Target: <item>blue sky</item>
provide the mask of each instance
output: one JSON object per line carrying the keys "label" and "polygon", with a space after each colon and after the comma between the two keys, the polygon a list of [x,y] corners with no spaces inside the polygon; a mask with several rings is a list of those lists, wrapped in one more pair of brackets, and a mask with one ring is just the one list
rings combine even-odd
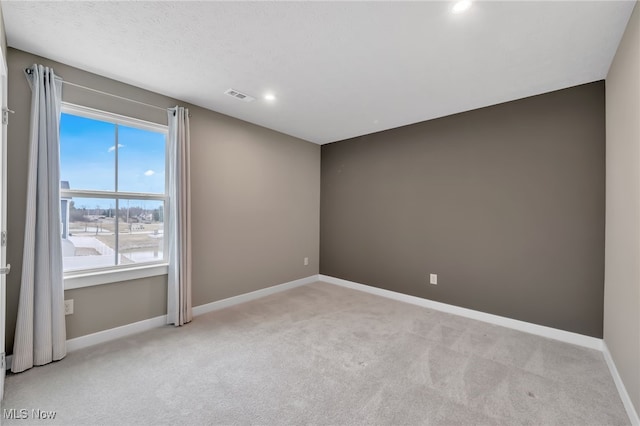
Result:
{"label": "blue sky", "polygon": [[[60,132],[60,149],[61,181],[68,181],[71,189],[103,190],[110,191],[115,190],[115,124],[63,113],[61,117]],[[118,125],[118,190],[129,192],[164,193],[165,187],[165,134]],[[107,199],[101,204],[108,203]]]}

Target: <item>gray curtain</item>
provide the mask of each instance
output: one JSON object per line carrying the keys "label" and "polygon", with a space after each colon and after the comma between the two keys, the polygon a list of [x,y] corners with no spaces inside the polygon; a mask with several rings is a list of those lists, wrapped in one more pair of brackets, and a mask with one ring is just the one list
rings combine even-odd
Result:
{"label": "gray curtain", "polygon": [[191,217],[190,158],[189,110],[182,107],[176,107],[168,110],[169,136],[169,259],[167,322],[179,326],[192,321],[191,268]]}
{"label": "gray curtain", "polygon": [[53,69],[39,65],[34,65],[25,71],[32,91],[31,106],[27,200],[21,285],[12,364],[12,372],[17,373],[38,365],[43,365],[63,358],[66,354],[66,336],[64,312],[64,297],[60,220],[59,175],[59,126],[61,110],[61,98],[62,80],[55,76]]}

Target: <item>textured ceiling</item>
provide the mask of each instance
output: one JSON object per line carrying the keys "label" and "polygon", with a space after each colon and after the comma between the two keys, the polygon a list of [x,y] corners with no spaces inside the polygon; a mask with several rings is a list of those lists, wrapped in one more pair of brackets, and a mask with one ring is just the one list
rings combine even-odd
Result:
{"label": "textured ceiling", "polygon": [[[46,2],[1,1],[10,46],[188,102],[317,143],[327,143],[605,78],[635,1],[477,1],[465,14],[451,14],[452,1],[412,2],[196,2],[170,1],[140,2]],[[257,98],[256,102],[245,103],[222,93],[232,87]],[[272,104],[261,98],[269,90],[278,96]]]}

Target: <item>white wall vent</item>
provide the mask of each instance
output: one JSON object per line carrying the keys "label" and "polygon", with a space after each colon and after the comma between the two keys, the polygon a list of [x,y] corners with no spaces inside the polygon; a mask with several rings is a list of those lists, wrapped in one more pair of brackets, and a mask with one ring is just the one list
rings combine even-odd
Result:
{"label": "white wall vent", "polygon": [[243,101],[246,102],[251,102],[255,100],[255,98],[248,95],[237,90],[231,88],[227,90],[224,93],[228,95]]}

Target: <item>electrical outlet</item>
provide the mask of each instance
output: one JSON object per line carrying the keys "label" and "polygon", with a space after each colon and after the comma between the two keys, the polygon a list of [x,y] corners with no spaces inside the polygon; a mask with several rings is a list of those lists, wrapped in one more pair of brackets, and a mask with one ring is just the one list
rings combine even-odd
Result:
{"label": "electrical outlet", "polygon": [[304,266],[308,266],[309,264],[309,258],[307,257],[305,257],[303,262],[304,264]]}
{"label": "electrical outlet", "polygon": [[430,284],[435,285],[439,284],[438,283],[437,280],[437,274],[430,274],[429,279],[430,277]]}
{"label": "electrical outlet", "polygon": [[65,315],[70,315],[74,313],[74,299],[64,300],[65,306]]}

